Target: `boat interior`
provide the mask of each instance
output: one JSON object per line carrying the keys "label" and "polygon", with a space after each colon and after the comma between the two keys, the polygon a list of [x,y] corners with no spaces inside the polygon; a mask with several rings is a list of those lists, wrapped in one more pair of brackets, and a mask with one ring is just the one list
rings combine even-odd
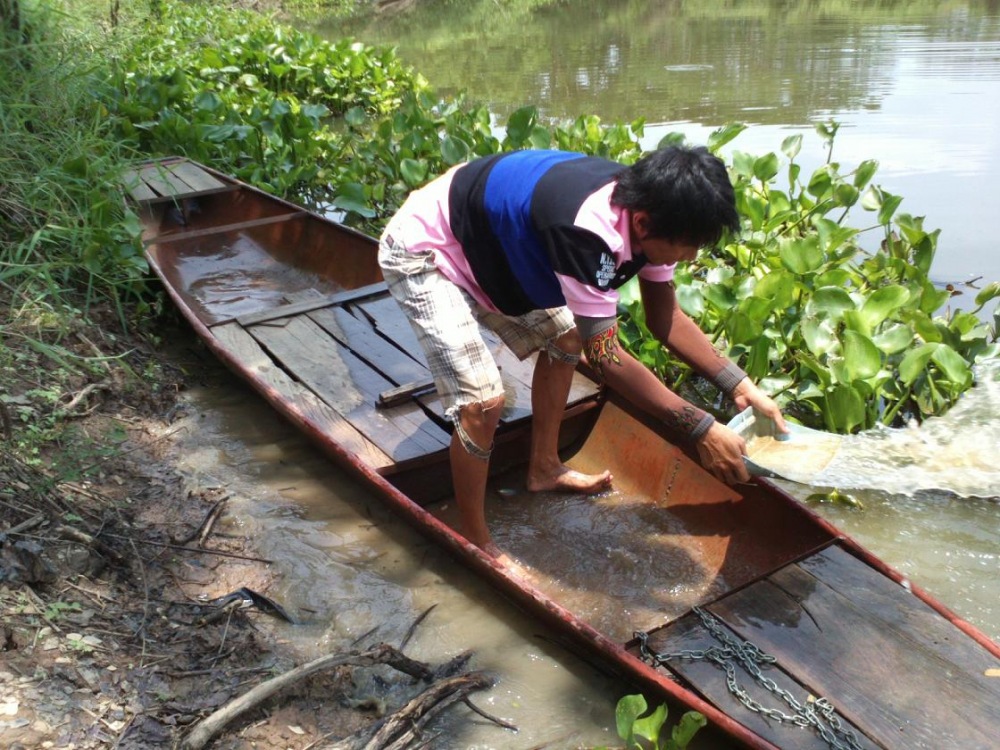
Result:
{"label": "boat interior", "polygon": [[[508,391],[487,502],[489,524],[498,544],[524,565],[537,589],[601,633],[638,656],[698,651],[715,644],[695,607],[718,619],[727,631],[775,655],[780,666],[768,673],[798,696],[836,695],[843,724],[857,733],[860,748],[898,747],[902,732],[917,747],[994,747],[1000,720],[1000,680],[984,676],[1000,664],[983,646],[958,636],[945,618],[867,562],[831,528],[765,481],[731,488],[705,472],[694,458],[617,394],[605,393],[582,371],[576,375],[567,405],[562,439],[568,464],[582,472],[613,471],[614,489],[596,496],[526,492],[524,483],[527,437],[530,429],[532,360],[518,361],[486,330]],[[357,457],[454,529],[457,516],[446,465],[450,431],[414,333],[379,277],[373,239],[182,160],[160,162],[136,173],[131,190],[143,214],[147,255],[178,304],[209,333],[219,354],[275,405],[298,416],[309,432]],[[829,747],[818,735],[803,731],[794,745],[787,744],[787,727],[738,706],[722,671],[706,661],[676,657],[657,666],[777,745],[802,748]],[[739,666],[737,674],[755,700],[768,699]],[[960,732],[964,745],[935,745],[944,732]],[[944,727],[950,714],[968,717],[965,728]],[[894,698],[874,702],[891,682]],[[925,680],[937,686],[929,696]]]}

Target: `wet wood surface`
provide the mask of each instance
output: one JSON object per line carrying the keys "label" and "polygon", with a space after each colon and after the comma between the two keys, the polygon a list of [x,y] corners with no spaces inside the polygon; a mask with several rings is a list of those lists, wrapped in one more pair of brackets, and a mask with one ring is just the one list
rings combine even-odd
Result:
{"label": "wet wood surface", "polygon": [[[823,696],[864,736],[865,747],[996,749],[1000,715],[1000,688],[989,675],[1000,663],[980,645],[963,637],[940,613],[836,545],[781,570],[708,606],[708,611],[723,621],[727,630],[777,658],[777,666],[767,668],[765,673],[803,702],[811,696]],[[780,746],[808,747],[800,744],[789,745],[788,728],[759,726],[761,717],[737,706],[726,684],[724,672],[704,662],[677,660],[670,667],[723,709]],[[692,615],[653,634],[649,644],[655,651],[671,653],[719,644]],[[746,673],[739,669],[739,680],[753,697],[768,706],[776,703]]]}

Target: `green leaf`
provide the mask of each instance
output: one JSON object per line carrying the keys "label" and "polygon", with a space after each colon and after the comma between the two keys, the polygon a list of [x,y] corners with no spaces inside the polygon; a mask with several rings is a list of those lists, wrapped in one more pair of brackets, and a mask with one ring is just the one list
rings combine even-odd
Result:
{"label": "green leaf", "polygon": [[679,286],[676,290],[676,296],[682,310],[688,315],[697,321],[704,313],[705,308],[703,296],[697,288],[688,284]]}
{"label": "green leaf", "polygon": [[666,750],[685,750],[691,742],[698,731],[707,725],[707,720],[705,716],[695,711],[690,711],[683,714],[679,722],[673,727],[671,740],[667,745]]}
{"label": "green leaf", "polygon": [[786,137],[783,141],[781,146],[781,150],[789,159],[793,159],[800,153],[803,138],[801,133]]}
{"label": "green leaf", "polygon": [[822,251],[819,245],[818,239],[814,234],[803,238],[788,239],[782,238],[779,245],[779,256],[784,267],[795,274],[803,275],[815,271],[820,268],[824,260]]}
{"label": "green leaf", "polygon": [[712,153],[716,153],[724,146],[734,139],[748,127],[743,123],[729,123],[711,133],[708,138],[707,143],[707,147]]}
{"label": "green leaf", "polygon": [[203,91],[196,95],[193,102],[195,109],[199,111],[212,112],[218,109],[222,104],[222,100],[215,92],[209,91]]}
{"label": "green leaf", "polygon": [[825,316],[834,321],[841,317],[844,310],[856,309],[855,302],[843,288],[828,286],[817,289],[807,304],[806,309],[807,314],[813,314],[821,317]]}
{"label": "green leaf", "polygon": [[878,348],[884,353],[888,355],[896,354],[906,349],[913,341],[914,335],[911,329],[905,325],[901,324],[896,324],[887,328],[874,336],[873,341]]}
{"label": "green leaf", "polygon": [[867,379],[876,375],[882,367],[882,359],[880,351],[870,338],[855,331],[849,330],[844,332],[843,341],[843,357],[851,381]]}
{"label": "green leaf", "polygon": [[537,121],[538,112],[536,107],[531,106],[525,106],[515,111],[508,120],[507,129],[507,137],[516,145],[520,145],[527,141],[532,129]]}
{"label": "green leaf", "polygon": [[755,160],[753,167],[754,176],[762,182],[767,182],[774,178],[778,172],[779,166],[778,156],[772,152]]}
{"label": "green leaf", "polygon": [[977,293],[974,301],[978,308],[982,308],[985,304],[993,299],[1000,297],[1000,282],[994,281],[989,284]]}
{"label": "green leaf", "polygon": [[881,193],[882,201],[878,211],[878,223],[885,225],[889,224],[892,218],[903,199],[902,196],[897,196],[882,190]]}
{"label": "green leaf", "polygon": [[371,218],[376,215],[376,212],[368,206],[367,198],[365,192],[364,186],[358,183],[348,183],[341,186],[339,191],[333,202],[333,207],[346,211],[355,213],[366,218]]}
{"label": "green leaf", "polygon": [[839,342],[831,321],[812,316],[803,319],[800,325],[800,330],[810,352],[816,357],[820,358],[838,349]]}
{"label": "green leaf", "polygon": [[808,184],[807,189],[810,194],[818,198],[823,198],[828,194],[832,186],[833,180],[830,165],[823,165],[814,171]]}
{"label": "green leaf", "polygon": [[931,359],[941,370],[952,383],[962,388],[966,388],[972,384],[972,373],[968,363],[951,347],[946,344],[941,344],[932,352]]}
{"label": "green leaf", "polygon": [[529,141],[532,148],[537,149],[546,149],[551,148],[552,142],[552,137],[549,129],[541,125],[536,125],[531,131]]}
{"label": "green leaf", "polygon": [[684,133],[675,131],[667,134],[657,143],[657,149],[672,147],[683,146],[686,142],[686,137]]}
{"label": "green leaf", "polygon": [[857,188],[850,184],[846,183],[838,183],[834,190],[834,196],[838,205],[846,207],[851,207],[856,203],[859,197],[859,192]]}
{"label": "green leaf", "polygon": [[358,105],[347,110],[344,115],[345,122],[352,127],[358,128],[363,126],[367,120],[367,115],[364,109]]}
{"label": "green leaf", "polygon": [[878,186],[873,185],[868,187],[863,194],[861,200],[861,204],[864,209],[870,211],[878,211],[882,204],[882,192]]}
{"label": "green leaf", "polygon": [[870,329],[874,330],[888,317],[898,310],[910,300],[910,293],[908,289],[899,285],[893,285],[879,288],[869,296],[862,305],[861,313]]}
{"label": "green leaf", "polygon": [[657,747],[661,729],[666,720],[668,713],[667,707],[662,703],[656,709],[647,716],[637,719],[633,725],[633,738],[638,737],[649,741],[652,746]]}
{"label": "green leaf", "polygon": [[794,302],[795,281],[792,277],[779,271],[772,271],[758,280],[753,291],[754,296],[770,300],[775,309],[787,308]]}
{"label": "green leaf", "polygon": [[858,190],[864,190],[878,169],[879,163],[875,160],[864,160],[855,171],[853,183]]}
{"label": "green leaf", "polygon": [[771,372],[769,353],[770,351],[770,343],[766,336],[761,336],[752,344],[749,355],[745,361],[745,368],[748,375],[755,381],[759,381]]}
{"label": "green leaf", "polygon": [[940,345],[936,343],[926,343],[911,350],[905,355],[899,366],[899,372],[900,378],[905,385],[910,386],[925,371],[933,353]]}
{"label": "green leaf", "polygon": [[616,726],[619,737],[629,744],[633,736],[633,727],[636,719],[647,710],[647,702],[641,694],[623,696],[616,705]]}
{"label": "green leaf", "polygon": [[407,159],[402,160],[400,164],[400,173],[407,185],[411,187],[416,187],[422,184],[427,176],[428,166],[424,160]]}
{"label": "green leaf", "polygon": [[846,433],[852,432],[856,426],[864,425],[866,416],[865,403],[859,391],[851,385],[838,384],[826,395],[827,409],[824,416],[837,432]]}
{"label": "green leaf", "polygon": [[469,145],[463,140],[447,133],[442,140],[441,145],[442,158],[447,165],[452,166],[468,160],[470,150]]}

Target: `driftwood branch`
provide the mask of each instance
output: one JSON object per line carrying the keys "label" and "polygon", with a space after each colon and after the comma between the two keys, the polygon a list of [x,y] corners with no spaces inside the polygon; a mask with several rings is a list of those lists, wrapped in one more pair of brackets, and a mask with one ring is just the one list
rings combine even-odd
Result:
{"label": "driftwood branch", "polygon": [[376,725],[374,731],[370,728],[328,746],[324,750],[402,750],[418,739],[425,725],[453,704],[466,701],[471,692],[488,688],[494,684],[494,678],[483,672],[472,672],[435,683],[395,712]]}
{"label": "driftwood branch", "polygon": [[326,655],[261,684],[221,708],[194,726],[192,730],[180,743],[181,750],[200,750],[233,719],[258,705],[279,691],[319,671],[345,665],[362,666],[372,666],[386,664],[402,672],[421,679],[429,678],[431,671],[427,665],[409,658],[393,647],[383,644],[367,651]]}

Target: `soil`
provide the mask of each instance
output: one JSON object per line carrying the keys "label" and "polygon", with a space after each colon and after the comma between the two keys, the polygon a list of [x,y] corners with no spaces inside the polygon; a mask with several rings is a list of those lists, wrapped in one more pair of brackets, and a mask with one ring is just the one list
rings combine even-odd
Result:
{"label": "soil", "polygon": [[[226,503],[219,489],[193,486],[170,466],[171,430],[178,395],[192,380],[145,338],[111,333],[99,324],[80,325],[63,336],[59,344],[87,358],[88,366],[69,370],[26,348],[0,364],[0,638],[0,748],[163,748],[176,746],[195,723],[262,682],[287,671],[303,660],[274,634],[283,613],[267,596],[276,575],[254,549],[253,540],[216,531],[213,521]],[[233,721],[209,744],[216,749],[323,747],[336,738],[372,730],[385,701],[373,701],[360,708],[347,699],[356,669],[341,667],[304,678]],[[427,686],[414,684],[412,696]]]}

